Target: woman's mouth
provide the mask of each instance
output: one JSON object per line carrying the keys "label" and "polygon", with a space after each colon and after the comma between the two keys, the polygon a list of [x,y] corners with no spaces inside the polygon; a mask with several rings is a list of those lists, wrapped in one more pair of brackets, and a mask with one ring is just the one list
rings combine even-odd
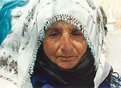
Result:
{"label": "woman's mouth", "polygon": [[78,57],[75,56],[59,56],[56,58],[64,62],[68,62],[73,60]]}

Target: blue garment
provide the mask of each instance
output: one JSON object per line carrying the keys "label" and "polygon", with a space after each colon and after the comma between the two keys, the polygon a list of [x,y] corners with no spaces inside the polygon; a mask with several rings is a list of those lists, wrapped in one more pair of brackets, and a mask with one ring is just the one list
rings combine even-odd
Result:
{"label": "blue garment", "polygon": [[103,81],[100,85],[99,88],[111,88],[109,83],[107,81]]}
{"label": "blue garment", "polygon": [[[55,88],[50,84],[49,83],[45,78],[38,76],[34,76],[33,78],[32,76],[32,80],[31,78],[32,82],[33,88],[36,88],[37,85],[37,88],[38,88],[39,85],[40,87],[41,88]],[[99,87],[100,88],[111,88],[109,83],[106,81],[105,81],[102,83],[101,84]]]}
{"label": "blue garment", "polygon": [[[114,76],[114,75],[111,75],[111,79],[109,83],[107,80],[105,80],[100,85],[98,88],[121,88],[121,78]],[[33,88],[37,88],[35,87],[37,83],[37,81],[39,86],[40,86],[40,88],[55,88],[44,78],[39,76],[33,76],[31,77],[32,85],[33,85]],[[38,87],[37,87],[38,88]]]}
{"label": "blue garment", "polygon": [[[0,45],[4,39],[9,32],[11,28],[11,12],[13,8],[14,10],[14,8],[22,6],[26,4],[26,1],[24,0],[12,0],[7,2],[3,1],[0,2],[1,4],[0,5],[3,7],[0,7],[1,8],[0,11]],[[3,4],[5,5],[2,5]]]}
{"label": "blue garment", "polygon": [[47,80],[43,77],[37,76],[33,76],[31,79],[33,87],[33,88],[37,88],[35,87],[38,86],[41,88],[55,88],[51,86]]}

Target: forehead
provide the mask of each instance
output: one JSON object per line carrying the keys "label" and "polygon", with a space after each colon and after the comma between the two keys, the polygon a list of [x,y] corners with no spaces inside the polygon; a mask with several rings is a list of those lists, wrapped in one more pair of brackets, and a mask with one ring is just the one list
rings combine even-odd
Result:
{"label": "forehead", "polygon": [[77,30],[77,27],[76,27],[71,24],[64,21],[59,21],[55,23],[48,27],[50,28],[47,29],[53,29],[60,30],[64,29],[73,30]]}

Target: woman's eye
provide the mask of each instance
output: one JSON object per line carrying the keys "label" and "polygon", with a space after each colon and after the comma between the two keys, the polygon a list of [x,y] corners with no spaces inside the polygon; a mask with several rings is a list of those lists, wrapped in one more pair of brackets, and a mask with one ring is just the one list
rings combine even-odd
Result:
{"label": "woman's eye", "polygon": [[57,31],[52,31],[50,34],[50,36],[58,36],[59,34],[59,32]]}
{"label": "woman's eye", "polygon": [[72,32],[73,37],[74,36],[78,36],[76,35],[80,36],[78,35],[82,36],[82,34],[80,30],[76,30]]}

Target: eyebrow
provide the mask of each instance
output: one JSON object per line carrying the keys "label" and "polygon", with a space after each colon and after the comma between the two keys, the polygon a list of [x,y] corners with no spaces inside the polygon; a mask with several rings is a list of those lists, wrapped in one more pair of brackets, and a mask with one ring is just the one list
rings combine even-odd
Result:
{"label": "eyebrow", "polygon": [[46,34],[48,32],[49,33],[53,31],[59,32],[61,30],[56,29],[58,28],[49,27],[47,31],[46,30]]}
{"label": "eyebrow", "polygon": [[57,28],[51,27],[47,29],[50,31],[54,31],[52,30],[59,31]]}

